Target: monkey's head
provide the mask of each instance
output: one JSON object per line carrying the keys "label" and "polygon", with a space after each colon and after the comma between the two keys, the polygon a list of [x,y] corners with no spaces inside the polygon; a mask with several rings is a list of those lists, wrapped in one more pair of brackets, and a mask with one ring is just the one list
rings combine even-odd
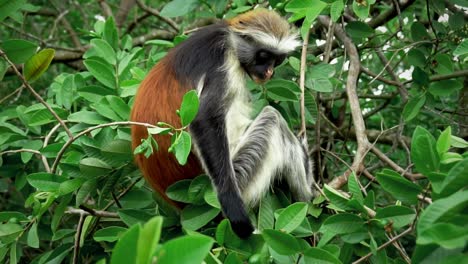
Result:
{"label": "monkey's head", "polygon": [[297,39],[297,35],[286,20],[273,11],[262,9],[257,9],[238,16],[228,21],[229,26],[233,33],[233,42],[240,63],[250,77],[257,83],[263,83],[269,80],[273,76],[274,68],[283,62],[289,52],[290,52],[300,45],[300,41]]}

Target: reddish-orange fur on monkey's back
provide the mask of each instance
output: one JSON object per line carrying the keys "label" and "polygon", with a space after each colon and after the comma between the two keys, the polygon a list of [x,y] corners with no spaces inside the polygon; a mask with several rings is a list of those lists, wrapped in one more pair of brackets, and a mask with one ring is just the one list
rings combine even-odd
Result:
{"label": "reddish-orange fur on monkey's back", "polygon": [[[175,78],[173,70],[168,64],[171,56],[167,56],[153,68],[141,84],[137,93],[131,115],[132,121],[154,124],[161,121],[168,123],[176,127],[180,127],[180,120],[175,109],[179,109],[183,96],[189,89],[183,87]],[[185,166],[180,166],[172,153],[168,153],[168,149],[171,143],[169,134],[162,136],[154,136],[159,146],[159,151],[155,151],[148,159],[142,154],[137,155],[135,159],[144,176],[154,189],[160,193],[164,198],[168,199],[165,193],[167,187],[177,181],[184,179],[193,178],[201,173],[201,167],[196,157],[191,153]],[[134,150],[141,143],[141,139],[147,138],[147,129],[142,126],[132,126],[132,146]]]}

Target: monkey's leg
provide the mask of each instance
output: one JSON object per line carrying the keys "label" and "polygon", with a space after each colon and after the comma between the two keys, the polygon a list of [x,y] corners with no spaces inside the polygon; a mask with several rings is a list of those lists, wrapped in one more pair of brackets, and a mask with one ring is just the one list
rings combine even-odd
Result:
{"label": "monkey's leg", "polygon": [[244,206],[236,180],[229,153],[228,141],[225,130],[224,119],[220,106],[215,103],[206,104],[206,99],[202,98],[199,111],[195,119],[190,126],[190,130],[201,162],[202,162],[207,173],[210,177],[217,191],[218,197],[224,214],[230,220],[233,230],[239,237],[244,238],[248,237],[254,230]]}
{"label": "monkey's leg", "polygon": [[278,175],[283,175],[290,186],[292,192],[296,200],[307,201],[311,199],[313,195],[312,190],[312,181],[313,181],[311,168],[305,148],[288,127],[286,122],[279,112],[272,107],[266,106],[252,123],[243,136],[239,144],[233,152],[233,164],[237,182],[240,189],[243,195],[243,200],[251,206],[257,204],[260,199]]}

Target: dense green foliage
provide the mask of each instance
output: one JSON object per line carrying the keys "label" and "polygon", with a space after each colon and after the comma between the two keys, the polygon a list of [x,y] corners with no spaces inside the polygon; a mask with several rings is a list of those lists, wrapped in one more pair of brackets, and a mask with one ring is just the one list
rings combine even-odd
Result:
{"label": "dense green foliage", "polygon": [[[283,1],[229,0],[117,1],[54,1],[0,0],[0,262],[13,263],[231,263],[451,263],[468,263],[468,152],[468,84],[467,77],[468,33],[466,0],[381,0],[299,0]],[[138,86],[152,66],[196,28],[213,22],[215,18],[228,18],[259,6],[274,9],[294,23],[307,46],[306,55],[297,50],[279,67],[273,80],[261,87],[249,82],[257,113],[268,104],[280,111],[293,129],[299,130],[302,118],[306,122],[312,156],[318,156],[316,166],[320,195],[308,203],[292,201],[289,191],[279,182],[250,213],[259,232],[243,242],[232,231],[228,221],[222,218],[215,192],[207,175],[173,184],[166,193],[172,199],[189,205],[179,212],[151,190],[134,164],[130,143],[129,114]],[[183,165],[191,148],[191,138],[186,128],[196,114],[199,102],[195,92],[186,95],[179,111],[182,124],[146,124],[150,133],[171,135],[174,143],[169,150],[159,149],[156,141],[150,136],[134,151],[148,155],[155,151],[171,151]],[[305,74],[305,113],[300,113],[300,74]],[[353,47],[357,47],[361,74],[352,73]],[[301,58],[306,67],[301,73]],[[338,34],[342,28],[348,37]],[[337,31],[332,39],[332,25]]]}

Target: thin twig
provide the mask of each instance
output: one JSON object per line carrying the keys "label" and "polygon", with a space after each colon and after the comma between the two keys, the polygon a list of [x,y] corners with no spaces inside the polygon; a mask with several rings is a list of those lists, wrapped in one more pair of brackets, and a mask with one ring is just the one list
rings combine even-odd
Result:
{"label": "thin twig", "polygon": [[88,208],[85,209],[87,210],[73,208],[69,207],[65,212],[66,214],[70,214],[89,215],[100,217],[113,218],[120,218],[118,214],[114,212],[109,212],[101,210],[96,210]]}
{"label": "thin twig", "polygon": [[[398,235],[393,237],[392,239],[383,244],[377,248],[377,251],[379,251],[388,246],[402,237],[408,234],[413,231],[412,227],[410,227]],[[371,251],[370,253],[353,262],[352,264],[358,264],[363,262],[373,255]]]}
{"label": "thin twig", "polygon": [[24,86],[22,85],[16,89],[11,93],[5,96],[1,99],[0,100],[0,104],[1,104],[7,100],[9,98],[14,95],[18,93],[22,90]]}
{"label": "thin twig", "polygon": [[408,172],[402,168],[397,164],[394,162],[389,158],[382,152],[377,148],[375,146],[371,146],[371,151],[381,160],[386,163],[393,169],[399,173],[403,174],[405,177],[412,181],[413,181],[426,178],[421,174],[413,174]]}
{"label": "thin twig", "polygon": [[0,151],[0,156],[5,155],[3,154],[20,153],[24,152],[28,153],[32,153],[38,155],[42,158],[42,160],[44,167],[47,172],[50,172],[50,167],[48,163],[46,158],[40,151],[31,149],[19,149],[15,150],[8,150],[1,152]]}
{"label": "thin twig", "polygon": [[300,136],[304,136],[305,140],[307,137],[306,129],[305,110],[305,76],[306,68],[307,50],[310,32],[310,28],[306,33],[302,47],[301,56],[300,73],[299,84],[301,91],[300,104],[301,126],[300,130],[298,134]]}
{"label": "thin twig", "polygon": [[106,127],[115,126],[137,125],[152,128],[158,127],[157,126],[147,123],[128,121],[117,121],[119,122],[114,122],[103,124],[88,128],[84,130],[79,133],[74,137],[70,137],[68,141],[64,144],[58,153],[56,158],[52,166],[51,171],[52,173],[56,173],[55,172],[59,163],[67,148],[76,140],[82,136],[85,135],[94,130]]}
{"label": "thin twig", "polygon": [[84,223],[85,215],[84,213],[80,213],[80,216],[75,237],[74,249],[73,254],[73,264],[77,264],[78,262],[80,246],[80,242],[83,228]]}
{"label": "thin twig", "polygon": [[46,108],[54,117],[61,125],[64,129],[69,137],[73,139],[73,136],[71,132],[64,122],[58,115],[50,106],[32,87],[29,83],[19,71],[15,65],[8,57],[5,52],[1,49],[0,50],[0,56],[4,58],[7,62],[13,69],[16,74],[21,80],[24,86],[26,86],[28,89],[34,96],[37,100],[43,104]]}

